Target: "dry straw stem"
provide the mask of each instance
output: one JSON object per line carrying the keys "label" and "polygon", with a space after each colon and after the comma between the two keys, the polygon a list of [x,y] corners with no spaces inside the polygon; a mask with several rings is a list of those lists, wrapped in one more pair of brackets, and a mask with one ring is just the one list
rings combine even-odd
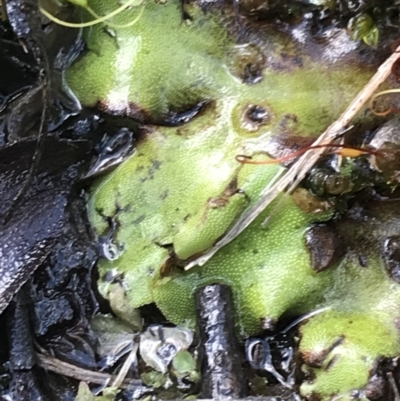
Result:
{"label": "dry straw stem", "polygon": [[112,381],[111,387],[116,388],[121,388],[130,368],[137,358],[137,353],[139,346],[140,345],[136,342],[135,342],[130,353],[122,366],[117,376],[113,382]]}
{"label": "dry straw stem", "polygon": [[[107,385],[111,382],[115,382],[118,377],[105,373],[84,369],[47,355],[37,353],[38,364],[45,370],[64,376],[88,383],[103,385]],[[123,380],[118,379],[119,381],[119,388],[126,389],[132,389],[143,386],[142,380],[127,379]]]}
{"label": "dry straw stem", "polygon": [[[260,200],[252,207],[245,211],[239,219],[228,231],[223,238],[218,241],[208,252],[188,264],[185,268],[185,271],[197,265],[202,266],[218,251],[233,240],[249,226],[265,209],[269,205],[284,191],[292,192],[298,185],[326,150],[326,148],[309,149],[291,166],[287,172],[272,185],[268,185],[261,194]],[[329,145],[343,133],[347,128],[349,124],[355,116],[368,101],[381,84],[386,80],[391,73],[392,66],[400,57],[400,46],[398,46],[393,54],[380,66],[375,74],[353,100],[339,118],[326,129],[312,145]]]}

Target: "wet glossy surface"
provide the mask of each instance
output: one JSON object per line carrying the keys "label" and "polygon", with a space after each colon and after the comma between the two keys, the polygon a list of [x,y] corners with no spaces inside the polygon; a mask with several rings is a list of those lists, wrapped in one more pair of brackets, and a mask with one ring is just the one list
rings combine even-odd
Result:
{"label": "wet glossy surface", "polygon": [[[41,265],[53,247],[56,239],[62,235],[65,222],[65,210],[72,185],[77,179],[82,164],[87,156],[88,148],[86,142],[75,144],[49,139],[46,144],[43,160],[32,185],[20,205],[0,231],[0,313],[6,307],[13,296],[27,279],[31,276],[36,268]],[[35,141],[29,141],[1,148],[0,177],[0,192],[2,196],[2,202],[0,208],[0,214],[4,220],[7,216],[18,192],[24,184],[36,143]]]}
{"label": "wet glossy surface", "polygon": [[125,128],[123,128],[110,138],[105,137],[98,146],[98,156],[92,164],[89,170],[85,176],[85,178],[90,178],[109,172],[119,164],[121,163],[134,152],[134,142],[133,133]]}
{"label": "wet glossy surface", "polygon": [[222,285],[210,285],[200,289],[196,294],[196,304],[198,312],[198,327],[200,338],[201,353],[202,365],[201,369],[202,375],[202,397],[206,398],[225,399],[246,397],[247,392],[247,387],[244,379],[243,362],[243,355],[241,355],[239,348],[239,344],[234,332],[233,309],[232,295],[229,287]]}

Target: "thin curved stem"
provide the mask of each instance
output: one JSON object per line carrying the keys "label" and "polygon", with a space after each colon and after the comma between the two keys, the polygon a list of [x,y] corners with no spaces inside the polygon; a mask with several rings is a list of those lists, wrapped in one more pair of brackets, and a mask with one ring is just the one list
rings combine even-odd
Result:
{"label": "thin curved stem", "polygon": [[[115,10],[105,16],[97,16],[97,15],[92,9],[88,8],[87,9],[94,17],[96,14],[95,20],[81,23],[73,23],[62,20],[54,16],[47,11],[43,7],[39,6],[39,9],[42,13],[44,15],[53,22],[66,27],[75,28],[83,28],[92,26],[102,22],[106,22],[111,18],[117,15],[131,6],[135,4],[138,0],[128,0],[127,2]],[[110,26],[113,25],[117,28],[123,28],[131,26],[138,21],[141,16],[143,12],[144,6],[142,8],[138,16],[134,20],[127,24],[119,26],[120,25],[111,24],[107,22]]]}
{"label": "thin curved stem", "polygon": [[[131,21],[129,23],[123,24],[115,24],[107,21],[107,25],[113,28],[117,28],[117,29],[130,27],[136,24],[142,16],[144,11],[145,6],[142,6],[140,10],[138,15]],[[86,9],[90,14],[98,20],[102,18],[102,16],[99,16],[93,9],[88,6]]]}
{"label": "thin curved stem", "polygon": [[239,163],[246,164],[258,165],[273,164],[281,163],[295,158],[301,155],[310,150],[317,149],[325,148],[327,149],[331,148],[333,149],[331,153],[335,153],[340,155],[343,157],[358,157],[365,154],[371,154],[375,155],[380,156],[380,152],[375,150],[354,146],[342,144],[336,144],[323,144],[306,147],[293,152],[285,156],[279,157],[275,159],[263,160],[252,160],[252,156],[241,155],[237,155],[236,159]]}
{"label": "thin curved stem", "polygon": [[385,116],[391,112],[394,111],[400,111],[399,109],[393,106],[391,106],[385,110],[380,112],[376,111],[374,108],[374,101],[379,97],[387,94],[400,93],[400,89],[390,89],[388,90],[380,91],[372,96],[369,103],[369,107],[372,113],[378,116]]}

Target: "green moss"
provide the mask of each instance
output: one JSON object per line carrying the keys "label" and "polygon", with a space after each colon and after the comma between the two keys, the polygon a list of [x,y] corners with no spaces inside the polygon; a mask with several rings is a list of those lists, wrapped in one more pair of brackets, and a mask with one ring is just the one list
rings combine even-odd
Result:
{"label": "green moss", "polygon": [[[267,26],[262,34],[264,42],[236,45],[234,36],[228,36],[226,27],[217,23],[217,13],[205,13],[192,7],[193,23],[188,25],[182,21],[178,1],[169,0],[166,4],[149,3],[141,20],[131,28],[115,30],[116,38],[111,38],[102,27],[92,27],[87,34],[90,52],[79,60],[68,73],[70,84],[86,105],[110,101],[110,93],[118,93],[116,80],[124,83],[126,105],[134,103],[156,119],[177,108],[190,104],[192,99],[212,101],[201,114],[188,123],[178,128],[152,127],[138,146],[136,154],[111,174],[94,184],[90,204],[90,216],[99,234],[104,234],[108,228],[102,215],[114,216],[120,225],[115,240],[125,245],[125,250],[118,260],[101,262],[102,273],[114,268],[123,272],[126,280],[135,283],[131,298],[134,306],[155,301],[174,322],[193,318],[193,291],[202,283],[222,280],[231,284],[245,282],[247,286],[236,285],[240,304],[240,324],[244,331],[253,331],[260,327],[260,319],[276,319],[294,304],[303,304],[295,293],[284,303],[266,307],[272,300],[271,295],[262,295],[264,280],[258,286],[243,277],[243,265],[247,265],[247,278],[259,269],[269,277],[269,270],[276,271],[277,279],[281,286],[290,275],[279,268],[284,241],[298,244],[288,254],[288,272],[302,269],[304,282],[299,288],[309,288],[312,273],[308,267],[308,254],[303,245],[302,231],[315,216],[306,216],[292,204],[280,219],[278,215],[274,220],[286,228],[284,233],[268,235],[263,230],[250,237],[247,253],[243,251],[224,267],[220,264],[184,275],[178,271],[173,272],[176,278],[161,278],[161,270],[169,258],[170,246],[180,259],[186,259],[210,247],[227,229],[245,208],[256,202],[262,190],[275,175],[277,166],[243,167],[234,159],[237,154],[259,152],[266,149],[268,138],[274,135],[310,135],[323,130],[344,108],[344,100],[352,97],[369,77],[369,73],[360,71],[354,76],[354,59],[350,65],[340,58],[332,61],[331,57],[315,60],[309,45],[304,48],[290,40],[289,36]],[[252,104],[266,109],[266,120],[261,124],[250,125],[246,113]],[[240,79],[249,65],[261,68],[262,79],[250,85]],[[96,3],[98,14],[105,14],[112,9],[108,2]],[[168,302],[168,293],[182,299],[182,308],[175,308],[176,300]],[[114,23],[125,23],[133,16],[124,15]],[[255,244],[259,237],[266,241],[267,248]],[[140,43],[134,54],[130,44],[133,40]],[[90,79],[81,84],[88,71],[92,71]],[[126,63],[116,62],[119,57],[130,58]],[[250,257],[259,254],[253,267]],[[245,191],[236,194],[232,185]],[[176,284],[184,293],[171,289]],[[120,103],[125,98],[119,93],[117,98]],[[227,259],[228,251],[220,257]]]}
{"label": "green moss", "polygon": [[[330,395],[334,394],[345,398],[349,393],[363,388],[369,380],[376,367],[378,359],[384,357],[392,357],[400,353],[399,334],[389,311],[379,312],[373,310],[366,312],[342,311],[332,310],[314,318],[302,328],[301,351],[306,361],[319,358],[319,367],[305,366],[305,371],[312,374],[313,379],[303,384],[301,390],[303,395],[310,396],[314,393],[325,399],[329,399]],[[373,309],[375,305],[367,300],[367,305]],[[399,302],[399,295],[396,290],[395,296]],[[344,299],[349,302],[350,298]]]}
{"label": "green moss", "polygon": [[[271,33],[268,26],[261,38],[249,47],[243,44],[237,45],[235,36],[229,35],[226,27],[218,22],[221,18],[217,11],[205,13],[195,7],[189,8],[194,21],[188,25],[182,20],[179,0],[169,0],[163,4],[148,0],[143,15],[137,24],[129,28],[118,29],[108,28],[100,24],[85,31],[89,52],[70,68],[67,75],[68,83],[84,105],[91,106],[99,105],[113,114],[131,116],[154,121],[164,120],[171,112],[187,110],[198,102],[222,99],[228,99],[236,106],[268,102],[270,116],[277,120],[290,113],[298,119],[297,132],[310,135],[322,129],[343,110],[344,102],[349,101],[366,80],[365,74],[353,74],[355,66],[347,63],[343,58],[321,53],[316,54],[314,47],[308,55],[308,48],[295,45],[288,36],[278,31]],[[264,70],[261,74],[265,77],[253,85],[245,84],[240,77],[249,73],[248,68]],[[98,14],[105,15],[114,9],[114,3],[109,0],[90,4]],[[132,20],[139,11],[136,6],[133,10],[124,12],[113,19],[113,23],[123,24]],[[316,116],[313,111],[317,106],[320,111]]]}
{"label": "green moss", "polygon": [[[119,259],[100,261],[100,291],[107,297],[109,284],[106,273],[121,274],[132,307],[154,302],[172,322],[193,327],[195,322],[194,292],[201,286],[210,283],[228,283],[233,289],[238,329],[243,336],[253,333],[285,316],[294,316],[326,306],[329,310],[311,319],[302,329],[301,351],[307,364],[304,369],[314,374],[315,380],[303,384],[302,393],[306,396],[316,392],[325,401],[335,394],[350,398],[351,391],[365,386],[380,356],[393,357],[399,354],[399,340],[392,315],[400,303],[399,289],[384,272],[378,249],[372,247],[368,254],[369,268],[363,268],[351,252],[327,270],[316,274],[312,267],[304,235],[311,223],[331,218],[332,211],[320,214],[303,212],[291,197],[283,197],[261,214],[237,239],[217,253],[206,265],[186,272],[171,261],[171,252],[180,259],[189,259],[210,247],[236,220],[245,209],[256,203],[265,187],[272,184],[281,168],[277,165],[243,166],[234,159],[239,154],[256,154],[268,150],[270,137],[286,135],[314,136],[323,131],[340,113],[372,75],[368,67],[361,68],[354,42],[349,53],[335,53],[334,40],[322,46],[304,32],[306,42],[293,41],[294,32],[282,32],[272,26],[258,27],[259,32],[238,44],[227,14],[223,25],[217,8],[207,13],[193,6],[189,10],[194,19],[190,25],[182,21],[178,0],[168,0],[163,4],[148,0],[142,18],[132,28],[110,30],[104,26],[95,26],[85,32],[89,51],[68,71],[68,82],[85,106],[99,105],[112,114],[130,116],[159,125],[147,126],[134,155],[111,173],[97,180],[92,187],[89,202],[89,218],[98,236],[106,235],[109,228],[105,216],[114,218],[117,226],[113,241],[124,246]],[[209,102],[198,115],[179,127],[162,127],[174,113],[190,109],[198,102]],[[350,223],[339,229],[349,242],[360,234],[359,222]],[[263,121],[249,121],[248,109],[257,105],[266,111]],[[91,5],[102,16],[114,8],[111,1],[104,0]],[[313,367],[307,356],[323,351],[322,368]],[[139,10],[132,10],[116,17],[113,23],[127,23]],[[246,78],[249,68],[259,72],[259,77],[250,84]],[[262,224],[266,218],[270,219],[265,229]],[[331,362],[332,369],[324,369]],[[382,241],[380,233],[375,240]]]}

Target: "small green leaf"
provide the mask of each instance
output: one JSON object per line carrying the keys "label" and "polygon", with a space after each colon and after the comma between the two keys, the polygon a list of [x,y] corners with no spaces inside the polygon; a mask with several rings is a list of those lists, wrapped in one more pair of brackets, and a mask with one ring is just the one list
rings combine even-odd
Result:
{"label": "small green leaf", "polygon": [[75,401],[95,401],[95,397],[90,390],[90,389],[87,383],[83,382],[80,382],[79,384],[77,396],[76,395]]}
{"label": "small green leaf", "polygon": [[363,37],[363,41],[368,45],[372,47],[376,47],[378,43],[379,39],[379,30],[377,26],[374,26],[367,35]]}
{"label": "small green leaf", "polygon": [[174,368],[180,373],[183,374],[191,371],[196,369],[196,362],[192,355],[187,351],[185,350],[181,350],[183,351],[178,352],[176,356],[174,358],[172,363]]}

